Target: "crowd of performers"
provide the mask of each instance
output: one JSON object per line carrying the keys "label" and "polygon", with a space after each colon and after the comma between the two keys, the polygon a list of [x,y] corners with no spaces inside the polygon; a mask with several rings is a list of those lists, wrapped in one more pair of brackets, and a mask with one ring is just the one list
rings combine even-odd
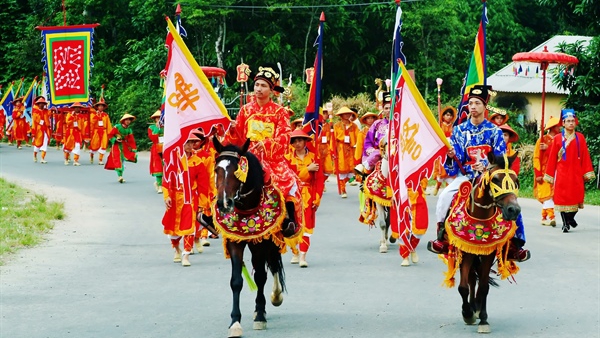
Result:
{"label": "crowd of performers", "polygon": [[[8,136],[8,146],[14,145],[20,150],[25,146],[33,146],[33,162],[47,164],[47,151],[52,139],[57,149],[62,149],[64,158],[64,165],[81,166],[80,157],[86,150],[89,154],[89,164],[94,164],[96,153],[98,164],[109,170],[113,170],[117,173],[119,182],[124,183],[124,161],[137,162],[137,148],[130,124],[137,118],[125,112],[117,124],[112,125],[106,110],[108,106],[103,98],[89,106],[76,102],[67,108],[47,108],[48,103],[42,95],[35,98],[31,113],[31,122],[27,121],[22,97],[16,98],[13,102],[14,107],[11,124],[7,126],[5,115],[1,114],[0,126],[2,126],[2,135]],[[109,152],[105,163],[103,157]]]}
{"label": "crowd of performers", "polygon": [[[163,194],[166,210],[162,223],[175,251],[174,262],[190,267],[189,255],[210,244],[207,237],[218,238],[218,230],[213,226],[212,207],[216,191],[214,178],[216,151],[211,140],[216,137],[221,143],[241,146],[248,138],[251,142],[249,150],[259,158],[265,172],[265,180],[278,187],[284,194],[288,223],[281,226],[302,234],[300,244],[291,248],[293,255],[291,262],[303,267],[308,267],[306,257],[316,222],[315,215],[325,188],[315,184],[315,175],[335,176],[340,197],[347,198],[346,185],[381,170],[381,163],[387,138],[391,100],[389,93],[384,93],[381,112],[377,114],[367,112],[360,117],[357,110],[344,106],[335,113],[337,119],[333,122],[333,112],[323,111],[321,117],[322,127],[319,135],[310,136],[303,130],[302,119],[290,121],[291,110],[272,102],[272,94],[283,90],[278,84],[278,74],[270,67],[261,67],[254,80],[254,100],[244,106],[227,131],[219,125],[208,133],[198,130],[190,134],[184,147],[184,170],[189,171],[193,193],[193,220],[183,221],[184,188],[173,181],[165,185],[162,180],[163,171],[162,148],[164,129],[160,122],[161,112],[157,111],[151,117],[154,123],[148,127],[148,136],[152,143],[150,154],[150,174],[156,179],[153,183],[157,193]],[[80,166],[80,154],[87,147],[90,164],[98,153],[97,163],[117,173],[119,182],[123,184],[124,161],[137,162],[137,148],[130,125],[136,118],[126,112],[113,127],[106,111],[108,106],[103,98],[89,107],[76,102],[67,109],[48,109],[45,97],[36,97],[30,124],[25,119],[22,98],[14,99],[13,124],[4,132],[8,137],[9,145],[15,144],[18,149],[30,142],[33,147],[33,161],[45,164],[48,145],[53,138],[57,147],[62,147],[65,165]],[[475,86],[469,94],[469,118],[453,128],[457,113],[453,107],[442,109],[440,126],[453,146],[444,162],[436,162],[433,179],[437,180],[432,192],[435,196],[445,182],[436,207],[437,239],[428,243],[428,249],[437,254],[447,253],[448,245],[443,223],[453,198],[460,184],[481,174],[487,166],[487,153],[492,152],[498,156],[515,154],[514,144],[520,137],[507,123],[508,117],[504,111],[495,109],[486,117],[491,86]],[[544,127],[546,134],[536,143],[533,160],[535,197],[542,203],[541,224],[556,226],[555,211],[561,213],[563,233],[577,227],[575,215],[584,202],[584,183],[595,178],[584,135],[574,130],[578,122],[574,110],[563,109],[560,117],[551,117]],[[524,261],[530,258],[530,252],[523,248],[526,241],[523,219],[520,215],[516,222],[517,230],[509,248],[509,260]],[[408,239],[415,248],[427,228],[427,218],[424,222],[413,219]],[[426,203],[425,196],[427,180],[409,193],[413,210]],[[361,202],[360,221],[372,225],[372,217]],[[390,198],[389,183],[383,183],[378,202]],[[518,173],[520,164],[517,159],[510,168]],[[403,252],[401,243],[400,253],[405,259],[408,252]],[[397,238],[404,234],[391,234]],[[179,246],[183,238],[183,251]]]}

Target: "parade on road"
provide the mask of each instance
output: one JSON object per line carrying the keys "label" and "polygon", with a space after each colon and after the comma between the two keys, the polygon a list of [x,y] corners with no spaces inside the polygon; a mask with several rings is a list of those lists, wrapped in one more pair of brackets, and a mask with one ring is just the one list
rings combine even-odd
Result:
{"label": "parade on road", "polygon": [[[156,97],[156,107],[144,118],[130,111],[114,112],[103,88],[98,94],[73,84],[81,79],[62,72],[60,57],[75,44],[63,50],[54,45],[59,40],[65,46],[90,37],[97,24],[38,28],[44,37],[44,80],[13,85],[2,96],[2,141],[0,145],[0,177],[54,201],[64,202],[67,217],[55,223],[41,244],[6,257],[0,268],[0,337],[431,337],[461,337],[487,333],[500,337],[600,337],[600,206],[585,204],[586,184],[597,180],[588,138],[580,131],[578,110],[567,106],[542,117],[529,171],[533,171],[533,199],[520,197],[522,167],[525,160],[516,144],[521,137],[507,111],[493,106],[495,84],[467,79],[457,107],[438,105],[437,115],[431,111],[406,66],[401,33],[403,13],[397,0],[390,80],[374,94],[375,109],[368,111],[347,101],[327,102],[322,89],[326,12],[320,14],[305,112],[298,115],[291,108],[291,83],[286,86],[280,64],[271,63],[267,54],[252,67],[239,67],[237,81],[250,89],[241,94],[239,112],[229,113],[212,74],[221,74],[218,67],[201,67],[187,47],[178,4],[175,20],[166,19],[168,59],[160,75],[163,97]],[[91,49],[81,58],[84,77],[90,77]],[[148,129],[141,141],[136,125]]]}

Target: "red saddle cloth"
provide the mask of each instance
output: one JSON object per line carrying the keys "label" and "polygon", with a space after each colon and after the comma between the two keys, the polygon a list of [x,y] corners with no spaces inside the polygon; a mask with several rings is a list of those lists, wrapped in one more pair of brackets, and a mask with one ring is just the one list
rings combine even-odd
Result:
{"label": "red saddle cloth", "polygon": [[257,210],[250,213],[242,213],[235,208],[231,214],[222,215],[216,208],[216,203],[212,204],[213,219],[219,231],[223,236],[223,242],[225,257],[230,258],[225,243],[228,241],[236,242],[247,241],[254,243],[258,243],[264,240],[272,240],[279,248],[281,253],[284,253],[287,239],[284,240],[281,230],[281,226],[286,216],[285,198],[280,190],[272,185],[269,185],[264,187],[260,202]]}
{"label": "red saddle cloth", "polygon": [[451,209],[448,217],[445,222],[445,228],[451,245],[462,251],[479,255],[488,255],[496,250],[500,250],[514,235],[516,230],[516,225],[514,221],[503,221],[501,211],[497,209],[493,216],[488,219],[479,219],[471,216],[468,212],[470,194],[473,188],[471,182],[467,181],[461,184],[458,191],[453,200]]}
{"label": "red saddle cloth", "polygon": [[391,206],[392,200],[392,190],[389,184],[389,179],[383,175],[382,168],[381,170],[382,161],[379,161],[376,165],[374,171],[367,176],[363,185],[363,190],[366,197],[373,200],[378,203],[384,206]]}

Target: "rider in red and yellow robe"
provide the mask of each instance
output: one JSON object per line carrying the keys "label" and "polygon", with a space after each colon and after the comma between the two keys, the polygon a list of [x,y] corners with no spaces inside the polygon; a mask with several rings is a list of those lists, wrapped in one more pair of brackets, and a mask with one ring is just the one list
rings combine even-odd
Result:
{"label": "rider in red and yellow robe", "polygon": [[265,175],[265,183],[271,182],[282,191],[285,197],[289,223],[283,226],[284,229],[290,226],[297,230],[301,228],[296,226],[301,223],[302,216],[300,192],[298,188],[297,177],[285,162],[284,155],[288,148],[291,129],[288,113],[285,108],[273,102],[270,97],[273,90],[283,92],[283,88],[279,87],[277,83],[279,76],[271,67],[260,67],[255,79],[254,90],[255,101],[247,104],[241,108],[235,121],[231,125],[227,138],[232,143],[241,147],[248,138],[251,142],[249,150],[261,161]]}

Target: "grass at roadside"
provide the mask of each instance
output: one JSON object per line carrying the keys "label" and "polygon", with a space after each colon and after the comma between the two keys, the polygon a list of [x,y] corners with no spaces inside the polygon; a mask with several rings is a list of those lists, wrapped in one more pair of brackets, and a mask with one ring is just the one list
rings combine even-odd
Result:
{"label": "grass at roadside", "polygon": [[[588,189],[587,191],[586,189],[584,203],[590,205],[600,205],[600,190],[596,189]],[[531,187],[521,187],[519,191],[519,197],[528,198],[534,198],[533,192],[533,188]]]}
{"label": "grass at roadside", "polygon": [[5,255],[16,252],[19,248],[32,246],[41,242],[44,233],[53,228],[53,220],[61,220],[65,218],[64,203],[48,201],[45,196],[33,193],[5,180],[0,177],[0,265],[3,264]]}

